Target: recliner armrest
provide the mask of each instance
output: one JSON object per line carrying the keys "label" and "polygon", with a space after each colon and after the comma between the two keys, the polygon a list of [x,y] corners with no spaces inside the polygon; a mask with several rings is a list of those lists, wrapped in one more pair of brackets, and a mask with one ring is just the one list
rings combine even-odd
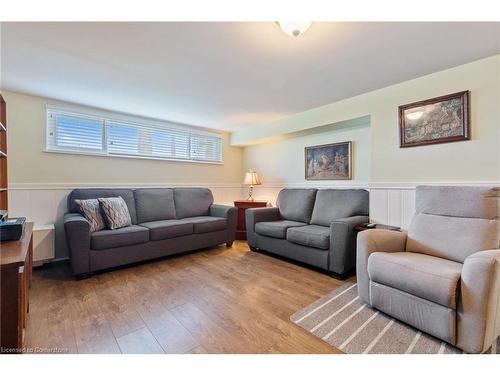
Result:
{"label": "recliner armrest", "polygon": [[69,249],[72,269],[74,274],[77,275],[90,272],[89,256],[90,246],[90,222],[80,214],[76,213],[66,213],[63,219],[67,245]]}
{"label": "recliner armrest", "polygon": [[406,232],[394,231],[382,229],[370,229],[358,233],[357,240],[357,252],[356,263],[358,290],[358,294],[363,301],[370,304],[369,283],[370,282],[367,270],[369,256],[375,252],[405,252],[407,235]]}
{"label": "recliner armrest", "polygon": [[462,269],[460,291],[460,297],[458,303],[457,345],[469,353],[480,353],[486,351],[500,334],[500,249],[485,250],[474,253],[466,258]]}
{"label": "recliner armrest", "polygon": [[330,225],[330,239],[329,270],[341,277],[347,276],[348,273],[355,267],[356,249],[356,233],[354,229],[355,226],[369,221],[369,216],[360,215],[334,220]]}

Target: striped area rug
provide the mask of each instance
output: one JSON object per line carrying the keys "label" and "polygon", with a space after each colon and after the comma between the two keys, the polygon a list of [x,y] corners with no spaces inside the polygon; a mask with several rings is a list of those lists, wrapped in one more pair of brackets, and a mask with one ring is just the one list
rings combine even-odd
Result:
{"label": "striped area rug", "polygon": [[[348,284],[339,288],[296,313],[290,317],[291,321],[347,354],[428,354],[454,354],[463,353],[459,349],[413,328],[369,307],[360,300],[357,294],[357,284]],[[495,353],[500,348],[498,344]]]}

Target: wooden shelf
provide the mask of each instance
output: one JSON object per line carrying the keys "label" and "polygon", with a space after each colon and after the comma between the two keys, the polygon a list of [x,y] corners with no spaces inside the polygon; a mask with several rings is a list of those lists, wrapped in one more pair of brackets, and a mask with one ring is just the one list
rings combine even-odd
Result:
{"label": "wooden shelf", "polygon": [[[8,191],[5,189],[0,191],[0,207],[7,207]],[[1,208],[4,209],[6,208]]]}
{"label": "wooden shelf", "polygon": [[31,282],[33,258],[33,223],[26,223],[22,237],[16,241],[7,241],[2,244],[2,256],[0,260],[1,282],[1,304],[1,318],[2,330],[0,340],[0,347],[14,350],[13,352],[21,353],[25,347],[25,332],[27,316],[29,309],[29,290]]}
{"label": "wooden shelf", "polygon": [[0,134],[0,152],[2,152],[4,154],[8,153],[7,152],[7,132],[1,131]]}
{"label": "wooden shelf", "polygon": [[0,157],[0,188],[3,189],[7,189],[7,158],[2,157],[1,159]]}
{"label": "wooden shelf", "polygon": [[0,94],[0,210],[8,210],[8,189],[7,158],[7,127],[6,104],[4,98]]}

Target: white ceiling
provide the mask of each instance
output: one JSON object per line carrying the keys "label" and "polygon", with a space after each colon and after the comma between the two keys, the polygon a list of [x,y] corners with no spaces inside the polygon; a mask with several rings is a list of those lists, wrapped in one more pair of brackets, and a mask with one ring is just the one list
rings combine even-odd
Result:
{"label": "white ceiling", "polygon": [[2,82],[4,89],[22,92],[127,113],[218,129],[233,130],[264,123],[289,115],[359,94],[496,54],[500,52],[500,23],[314,23],[304,35],[294,38],[284,35],[275,23],[184,23],[168,22],[164,23],[3,23],[1,52]]}

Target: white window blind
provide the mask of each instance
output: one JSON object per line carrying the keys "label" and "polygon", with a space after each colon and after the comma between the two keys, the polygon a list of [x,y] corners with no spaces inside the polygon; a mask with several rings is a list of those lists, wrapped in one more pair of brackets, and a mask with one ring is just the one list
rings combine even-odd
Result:
{"label": "white window blind", "polygon": [[84,154],[138,157],[160,159],[222,163],[222,137],[218,134],[202,131],[185,126],[149,121],[125,120],[117,117],[79,113],[57,108],[47,107],[47,132],[46,147],[47,151],[64,152]]}

